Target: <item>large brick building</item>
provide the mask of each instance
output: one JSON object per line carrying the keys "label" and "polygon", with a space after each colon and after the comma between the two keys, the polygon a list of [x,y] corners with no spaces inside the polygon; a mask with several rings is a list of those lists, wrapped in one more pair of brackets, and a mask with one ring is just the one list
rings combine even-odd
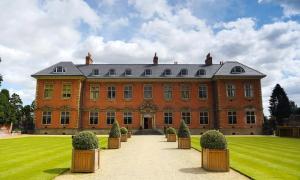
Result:
{"label": "large brick building", "polygon": [[262,129],[263,113],[261,91],[261,80],[265,75],[241,63],[233,61],[216,64],[212,64],[212,57],[208,54],[204,64],[159,64],[156,53],[151,64],[94,64],[90,54],[87,55],[85,64],[76,65],[71,62],[60,62],[33,75],[37,80],[35,122],[36,133],[46,134],[72,134],[81,130],[91,130],[97,133],[106,133],[115,119],[119,121],[120,126],[126,126],[133,130],[142,129],[154,129],[161,130],[166,126],[179,127],[180,120],[185,120],[192,132],[199,134],[209,129],[218,129],[226,134],[260,134]]}

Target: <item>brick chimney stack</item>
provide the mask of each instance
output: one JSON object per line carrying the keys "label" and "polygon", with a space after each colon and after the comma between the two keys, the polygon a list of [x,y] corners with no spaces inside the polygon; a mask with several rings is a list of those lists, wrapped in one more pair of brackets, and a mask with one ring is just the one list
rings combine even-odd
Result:
{"label": "brick chimney stack", "polygon": [[155,54],[153,58],[153,64],[158,64],[158,58],[156,52],[155,53]]}
{"label": "brick chimney stack", "polygon": [[93,64],[93,62],[91,54],[88,52],[88,55],[86,57],[86,65]]}
{"label": "brick chimney stack", "polygon": [[212,65],[212,56],[211,58],[210,53],[208,53],[206,57],[205,64],[206,65]]}

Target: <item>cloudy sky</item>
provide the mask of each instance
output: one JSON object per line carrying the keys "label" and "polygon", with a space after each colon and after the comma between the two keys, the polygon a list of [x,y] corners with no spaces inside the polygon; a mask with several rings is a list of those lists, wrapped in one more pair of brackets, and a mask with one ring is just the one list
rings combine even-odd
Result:
{"label": "cloudy sky", "polygon": [[205,55],[209,52],[213,55],[213,62],[236,60],[259,70],[268,76],[262,80],[264,108],[267,113],[268,101],[272,89],[276,83],[280,83],[288,94],[289,98],[300,105],[300,0],[294,0],[168,0],[94,0],[84,1],[78,0],[66,1],[0,0],[0,56],[3,60],[0,64],[0,72],[4,77],[3,87],[20,94],[25,104],[31,103],[35,95],[35,80],[29,75],[60,61],[72,61],[78,64],[83,63],[87,52],[91,52],[96,63],[151,63],[154,52],[158,53],[160,63],[172,63],[176,60],[180,63],[204,63]]}

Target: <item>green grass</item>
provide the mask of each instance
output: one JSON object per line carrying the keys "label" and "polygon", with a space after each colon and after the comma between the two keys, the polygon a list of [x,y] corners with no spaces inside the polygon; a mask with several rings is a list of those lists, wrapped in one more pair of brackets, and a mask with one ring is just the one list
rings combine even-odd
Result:
{"label": "green grass", "polygon": [[[230,150],[230,166],[240,172],[255,179],[300,179],[300,139],[291,138],[269,137],[265,136],[244,137],[240,137],[228,136],[226,138],[228,142],[228,147]],[[199,144],[200,138],[198,137],[192,137],[192,147],[198,150],[201,150],[200,143]]]}
{"label": "green grass", "polygon": [[[33,136],[31,137],[26,137],[10,139],[0,139],[0,179],[51,179],[65,171],[69,169],[71,164],[71,149],[72,151],[71,136],[52,137],[54,136]],[[102,149],[107,148],[107,137],[100,137],[99,143]]]}

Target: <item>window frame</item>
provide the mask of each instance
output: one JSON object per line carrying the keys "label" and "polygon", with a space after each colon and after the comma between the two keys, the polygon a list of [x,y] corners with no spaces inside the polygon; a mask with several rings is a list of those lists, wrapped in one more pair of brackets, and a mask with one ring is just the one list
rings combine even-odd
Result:
{"label": "window frame", "polygon": [[[124,74],[126,76],[132,76],[132,70],[130,69],[125,69]],[[128,73],[129,72],[131,73]]]}
{"label": "window frame", "polygon": [[[51,125],[52,119],[52,111],[43,111],[42,114],[42,120],[41,124],[44,125]],[[44,120],[45,116],[47,119],[45,121],[47,123],[44,123]],[[45,114],[46,113],[48,114]]]}
{"label": "window frame", "polygon": [[62,66],[56,66],[53,71],[55,73],[65,73],[66,72],[66,68],[65,68]]}
{"label": "window frame", "polygon": [[106,114],[106,124],[108,125],[112,125],[116,119],[116,112],[114,111],[107,111]]}
{"label": "window frame", "polygon": [[116,70],[114,69],[109,69],[108,75],[111,76],[116,76]]}
{"label": "window frame", "polygon": [[[44,99],[52,99],[53,95],[54,88],[54,84],[52,83],[45,83],[44,86]],[[52,87],[48,89],[47,86],[51,86]],[[46,94],[50,95],[46,97]],[[52,91],[49,91],[50,90]]]}
{"label": "window frame", "polygon": [[[65,99],[70,99],[72,96],[72,83],[68,82],[64,82],[62,85],[62,98]],[[65,87],[67,87],[68,85],[70,89],[65,89]]]}
{"label": "window frame", "polygon": [[[190,125],[192,120],[192,115],[191,111],[185,110],[181,112],[181,119],[184,120],[187,125]],[[189,118],[189,122],[188,124],[185,118]],[[184,113],[189,113],[189,115],[188,115]]]}
{"label": "window frame", "polygon": [[[209,112],[207,111],[200,111],[199,114],[199,124],[202,125],[208,125],[209,123]],[[204,122],[203,121],[207,123],[202,123],[200,122]]]}
{"label": "window frame", "polygon": [[[187,100],[191,98],[191,85],[189,84],[181,84],[180,89],[180,95],[182,100]],[[187,95],[187,97],[184,96]]]}
{"label": "window frame", "polygon": [[173,112],[170,110],[166,110],[168,111],[164,111],[164,124],[167,125],[172,125],[173,123]]}
{"label": "window frame", "polygon": [[168,101],[172,100],[173,94],[173,88],[171,84],[164,84],[163,87],[163,92],[164,90],[163,94],[164,92],[163,96],[164,94],[164,99]]}
{"label": "window frame", "polygon": [[[164,72],[164,76],[171,76],[172,74],[172,73],[171,69],[165,69]],[[167,74],[167,72],[168,72],[168,73]]]}
{"label": "window frame", "polygon": [[[153,85],[151,84],[144,84],[143,89],[144,100],[145,99],[152,99],[153,97]],[[150,95],[152,97],[146,97],[146,95],[147,93],[145,92],[150,92],[149,90],[146,91],[147,86],[148,87],[151,88],[151,92]]]}
{"label": "window frame", "polygon": [[111,85],[107,86],[107,99],[111,100],[115,100],[116,98],[116,86],[114,85]]}
{"label": "window frame", "polygon": [[[99,123],[99,112],[97,111],[89,111],[89,125],[98,125]],[[96,122],[98,123],[95,123]]]}
{"label": "window frame", "polygon": [[[208,97],[208,88],[207,84],[199,84],[198,89],[198,98],[201,99],[207,99]],[[202,96],[204,92],[205,96],[204,98],[204,96],[202,97],[201,98],[200,93]],[[205,91],[203,91],[202,87],[203,89],[203,86]]]}
{"label": "window frame", "polygon": [[[133,97],[133,86],[130,84],[126,84],[128,85],[124,85],[123,90],[123,96],[125,100],[131,100]],[[126,97],[126,91],[128,96],[129,93],[130,97]]]}
{"label": "window frame", "polygon": [[[188,69],[184,68],[180,70],[180,76],[187,76],[188,74]],[[183,73],[184,72],[186,73]]]}
{"label": "window frame", "polygon": [[[90,98],[91,100],[95,100],[99,99],[100,93],[100,85],[98,84],[91,84],[90,87]],[[97,91],[92,88],[97,88],[98,90]],[[97,94],[97,97],[94,97],[95,94]]]}
{"label": "window frame", "polygon": [[228,124],[233,125],[237,124],[237,112],[234,110],[229,110],[231,111],[227,111],[227,116]]}
{"label": "window frame", "polygon": [[[253,98],[254,94],[253,89],[253,84],[249,83],[245,83],[244,86],[244,96],[247,98]],[[249,93],[251,94],[248,94]],[[248,96],[249,95],[251,96]]]}
{"label": "window frame", "polygon": [[226,93],[227,97],[232,98],[234,98],[236,95],[236,86],[234,84],[230,83],[226,84]]}
{"label": "window frame", "polygon": [[123,124],[130,125],[132,124],[133,120],[133,113],[130,111],[127,111],[123,112]]}
{"label": "window frame", "polygon": [[206,75],[206,70],[204,69],[199,69],[196,74],[196,76],[202,76]]}
{"label": "window frame", "polygon": [[245,73],[245,71],[243,67],[239,66],[235,66],[231,69],[230,73],[233,74],[238,74]]}
{"label": "window frame", "polygon": [[144,75],[147,76],[151,76],[152,74],[152,70],[150,69],[145,69],[144,71]]}
{"label": "window frame", "polygon": [[246,113],[246,124],[256,124],[256,114],[254,110],[247,110]]}
{"label": "window frame", "polygon": [[[61,111],[60,114],[60,124],[63,125],[69,125],[70,123],[70,118],[71,114],[70,116],[70,111]],[[63,122],[64,120],[64,124]],[[69,123],[66,123],[67,122]]]}

